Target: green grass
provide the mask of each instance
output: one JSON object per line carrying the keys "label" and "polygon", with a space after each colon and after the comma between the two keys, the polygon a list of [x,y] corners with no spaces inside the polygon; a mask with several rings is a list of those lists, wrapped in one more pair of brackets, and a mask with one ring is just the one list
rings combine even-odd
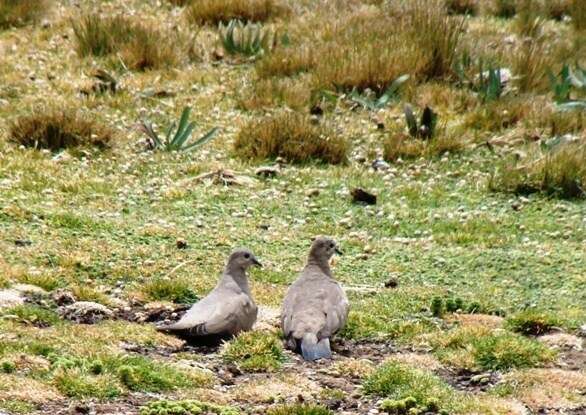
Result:
{"label": "green grass", "polygon": [[170,400],[161,400],[157,401],[151,402],[141,408],[140,415],[195,415],[204,414],[231,415],[237,415],[240,413],[237,409],[227,406],[222,406],[194,400],[180,400],[176,401]]}
{"label": "green grass", "polygon": [[182,279],[175,279],[172,277],[165,279],[160,278],[152,280],[143,287],[143,292],[152,300],[166,300],[181,304],[191,304],[197,302],[198,296],[190,286],[189,281]]}
{"label": "green grass", "polygon": [[295,404],[293,405],[287,405],[269,409],[267,412],[267,415],[330,415],[334,413],[326,408],[322,406],[309,404]]}
{"label": "green grass", "polygon": [[279,369],[282,363],[285,359],[283,352],[281,341],[277,336],[272,333],[266,332],[253,331],[242,333],[225,346],[222,354],[223,358],[226,362],[234,363],[243,370],[249,372],[270,372]]}
{"label": "green grass", "polygon": [[546,333],[555,327],[560,327],[562,323],[559,318],[551,313],[532,309],[528,309],[515,314],[507,318],[506,323],[507,328],[511,331],[527,335],[538,335]]}
{"label": "green grass", "polygon": [[434,375],[418,370],[397,362],[389,362],[379,367],[372,375],[365,379],[363,385],[365,393],[395,400],[401,400],[410,398],[414,401],[415,405],[425,405],[431,400],[437,400],[439,407],[443,409],[450,409],[457,406],[456,397],[456,392],[440,379]]}
{"label": "green grass", "polygon": [[56,312],[50,309],[35,305],[24,304],[19,306],[14,307],[7,310],[3,310],[0,312],[4,315],[12,315],[16,316],[18,321],[24,324],[33,325],[39,327],[49,327],[60,323],[61,321]]}

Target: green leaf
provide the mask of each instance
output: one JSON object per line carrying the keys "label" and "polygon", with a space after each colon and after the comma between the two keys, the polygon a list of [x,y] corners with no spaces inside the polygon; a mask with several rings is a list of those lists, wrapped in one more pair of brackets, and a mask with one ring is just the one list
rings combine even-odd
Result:
{"label": "green leaf", "polygon": [[191,122],[187,127],[183,133],[177,140],[178,141],[174,144],[176,145],[176,150],[182,150],[184,145],[190,137],[195,127],[195,123]]}
{"label": "green leaf", "polygon": [[184,150],[187,151],[200,146],[212,140],[220,130],[218,127],[214,127],[214,128],[210,130],[210,131],[190,145],[184,147]]}
{"label": "green leaf", "polygon": [[179,125],[176,133],[172,141],[173,144],[178,139],[178,137],[182,136],[184,132],[187,127],[189,121],[190,109],[189,107],[185,107],[183,110],[179,123]]}

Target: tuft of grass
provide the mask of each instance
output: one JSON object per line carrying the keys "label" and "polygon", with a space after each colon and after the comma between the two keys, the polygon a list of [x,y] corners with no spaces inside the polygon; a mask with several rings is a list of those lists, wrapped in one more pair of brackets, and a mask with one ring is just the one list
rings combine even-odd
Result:
{"label": "tuft of grass", "polygon": [[349,145],[346,139],[334,133],[324,126],[312,123],[309,116],[293,112],[284,111],[272,116],[252,121],[241,129],[234,143],[234,151],[239,157],[257,160],[280,157],[294,163],[306,163],[312,161],[318,161],[331,164],[340,164],[346,162]]}
{"label": "tuft of grass", "polygon": [[446,6],[449,14],[458,14],[474,16],[478,14],[479,9],[479,5],[478,0],[446,0]]}
{"label": "tuft of grass", "polygon": [[285,359],[281,343],[278,337],[271,333],[265,332],[252,331],[242,333],[226,345],[222,353],[224,361],[237,364],[242,370],[250,372],[268,372],[277,370]]}
{"label": "tuft of grass", "polygon": [[504,161],[501,166],[492,177],[489,183],[490,190],[520,194],[542,193],[566,199],[581,198],[586,197],[586,145],[563,145],[561,149],[543,152],[543,150],[533,151],[528,158],[521,160],[513,158]]}
{"label": "tuft of grass", "polygon": [[16,278],[20,283],[28,284],[40,287],[47,291],[52,291],[62,285],[62,281],[58,278],[48,273],[34,274],[26,273],[21,275]]}
{"label": "tuft of grass", "polygon": [[521,92],[544,92],[548,90],[549,86],[547,74],[549,69],[553,64],[548,46],[548,42],[542,37],[526,38],[517,49],[514,53],[512,59],[512,71],[515,75],[515,84]]}
{"label": "tuft of grass", "polygon": [[264,56],[256,62],[255,66],[256,72],[261,79],[279,76],[280,77],[290,77],[304,72],[308,72],[316,66],[316,57],[313,49],[304,45],[296,48],[290,47],[281,47]]}
{"label": "tuft of grass", "polygon": [[104,375],[93,376],[78,369],[64,369],[57,371],[52,382],[60,392],[69,397],[83,399],[92,398],[105,399],[109,399],[117,397],[121,395],[123,391],[118,382],[110,376]]}
{"label": "tuft of grass", "polygon": [[16,367],[15,363],[11,361],[5,360],[0,363],[0,371],[7,374],[13,373],[16,371]]}
{"label": "tuft of grass", "polygon": [[181,59],[182,40],[176,35],[152,28],[144,23],[122,16],[101,16],[97,14],[87,14],[72,22],[73,29],[77,43],[77,50],[79,57],[96,56],[101,57],[113,54],[118,54],[126,67],[137,70],[157,69],[171,67],[177,65]]}
{"label": "tuft of grass", "polygon": [[12,414],[22,414],[24,415],[34,413],[38,409],[36,405],[32,403],[22,400],[12,400],[4,400],[0,401],[0,408],[5,410]]}
{"label": "tuft of grass", "polygon": [[435,352],[439,359],[453,366],[477,370],[505,370],[516,368],[537,367],[552,362],[557,354],[539,342],[514,333],[507,332],[502,330],[493,332],[487,329],[475,327],[461,327],[440,335],[433,343]]}
{"label": "tuft of grass", "polygon": [[475,360],[480,367],[487,370],[505,370],[513,368],[536,367],[554,361],[555,353],[537,341],[531,340],[518,335],[507,333],[501,333],[476,339],[473,343],[474,352],[473,353]]}
{"label": "tuft of grass", "polygon": [[143,286],[143,292],[147,295],[149,299],[157,301],[165,300],[180,304],[191,304],[197,302],[199,298],[195,291],[191,287],[188,281],[183,279],[171,279],[157,278],[150,281]]}
{"label": "tuft of grass", "polygon": [[31,114],[19,117],[10,124],[9,131],[9,141],[22,146],[39,149],[48,149],[54,151],[74,147],[94,146],[103,149],[109,147],[110,143],[114,136],[114,132],[110,128],[99,123],[93,118],[74,109],[40,108]]}
{"label": "tuft of grass", "polygon": [[196,24],[206,24],[217,25],[220,23],[227,23],[232,20],[238,20],[252,22],[264,22],[272,18],[286,14],[286,9],[275,0],[199,0],[193,2],[186,8],[185,13],[189,22]]}
{"label": "tuft of grass", "polygon": [[543,7],[540,0],[518,0],[518,10],[515,22],[515,26],[517,31],[520,35],[534,38],[540,35],[544,21],[542,16],[544,13]]}
{"label": "tuft of grass", "polygon": [[57,324],[61,321],[58,315],[52,310],[32,304],[24,304],[22,305],[16,306],[5,311],[4,313],[16,316],[20,322],[38,327],[49,327]]}
{"label": "tuft of grass", "polygon": [[515,314],[507,318],[505,325],[509,330],[526,335],[540,335],[546,333],[556,327],[561,326],[561,321],[555,316],[549,312],[532,309],[528,309]]}
{"label": "tuft of grass", "polygon": [[294,404],[292,405],[287,405],[271,408],[267,411],[267,415],[333,415],[333,412],[323,406],[311,404]]}
{"label": "tuft of grass", "polygon": [[492,101],[478,107],[465,116],[463,122],[463,128],[479,131],[485,131],[496,132],[508,129],[515,126],[530,115],[532,110],[531,105],[525,100],[511,98],[509,99],[503,99],[496,101]]}
{"label": "tuft of grass", "polygon": [[452,133],[440,132],[438,135],[428,140],[415,139],[404,133],[397,133],[389,135],[383,143],[383,156],[385,160],[392,162],[401,159],[403,160],[416,159],[423,157],[432,158],[447,153],[456,153],[464,150],[465,144],[457,135]]}
{"label": "tuft of grass", "polygon": [[180,400],[176,401],[170,400],[158,400],[147,404],[141,408],[140,415],[195,415],[204,414],[231,415],[237,415],[241,412],[235,408],[227,406],[222,406],[194,400]]}
{"label": "tuft of grass", "polygon": [[87,285],[75,285],[70,288],[74,297],[78,301],[87,301],[94,302],[105,305],[110,305],[110,301],[107,295]]}
{"label": "tuft of grass", "polygon": [[450,407],[452,401],[455,397],[455,393],[444,381],[432,374],[419,370],[398,362],[392,361],[382,365],[370,376],[363,383],[363,388],[365,393],[396,400],[402,400],[407,399],[414,400],[415,406],[424,406],[431,400],[436,400],[438,407],[442,409]]}
{"label": "tuft of grass", "polygon": [[311,99],[311,92],[305,83],[296,79],[282,78],[271,77],[267,79],[260,79],[253,83],[250,88],[240,102],[241,107],[248,110],[263,109],[273,108],[279,106],[286,106],[292,109],[300,111],[307,108]]}
{"label": "tuft of grass", "polygon": [[0,30],[12,27],[19,27],[38,22],[48,9],[52,3],[48,0],[0,0]]}

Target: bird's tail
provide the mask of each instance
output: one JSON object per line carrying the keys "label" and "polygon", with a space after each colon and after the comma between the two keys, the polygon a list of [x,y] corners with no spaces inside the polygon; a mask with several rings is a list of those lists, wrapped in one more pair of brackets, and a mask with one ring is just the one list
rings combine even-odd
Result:
{"label": "bird's tail", "polygon": [[312,361],[324,358],[331,358],[331,351],[330,347],[329,338],[325,338],[318,341],[316,335],[311,333],[306,333],[303,337],[301,344],[301,350],[303,358],[308,361]]}

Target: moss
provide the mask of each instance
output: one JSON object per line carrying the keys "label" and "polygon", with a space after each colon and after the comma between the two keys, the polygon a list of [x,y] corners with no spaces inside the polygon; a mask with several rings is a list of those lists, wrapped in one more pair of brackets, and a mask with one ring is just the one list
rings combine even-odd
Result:
{"label": "moss", "polygon": [[176,401],[170,400],[159,400],[147,404],[140,409],[140,415],[197,415],[205,413],[209,414],[226,415],[237,415],[240,413],[237,409],[227,406],[222,406],[194,400],[180,400]]}
{"label": "moss", "polygon": [[267,411],[267,415],[333,415],[333,412],[326,408],[322,406],[310,404],[296,404],[292,405],[288,405],[272,408]]}

